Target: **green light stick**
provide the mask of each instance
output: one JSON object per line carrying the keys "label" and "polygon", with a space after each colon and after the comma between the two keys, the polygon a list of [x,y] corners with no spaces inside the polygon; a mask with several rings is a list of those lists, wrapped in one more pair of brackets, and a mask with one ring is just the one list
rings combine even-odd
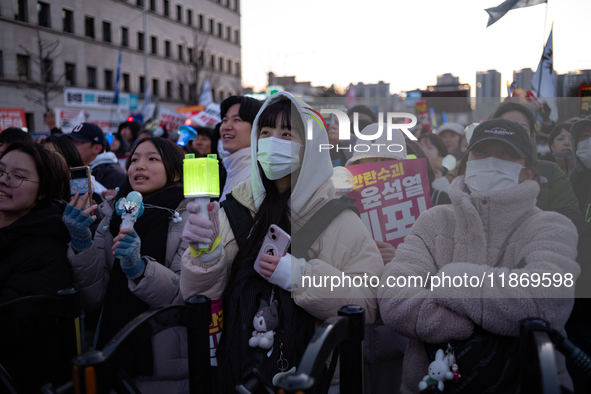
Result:
{"label": "green light stick", "polygon": [[[220,193],[219,186],[219,162],[216,154],[210,154],[203,158],[195,158],[195,154],[186,154],[183,165],[184,179],[184,194],[186,198],[195,198],[200,207],[200,215],[204,218],[209,220],[208,209],[207,207],[211,198],[219,197]],[[199,243],[199,250],[209,250],[209,244]]]}

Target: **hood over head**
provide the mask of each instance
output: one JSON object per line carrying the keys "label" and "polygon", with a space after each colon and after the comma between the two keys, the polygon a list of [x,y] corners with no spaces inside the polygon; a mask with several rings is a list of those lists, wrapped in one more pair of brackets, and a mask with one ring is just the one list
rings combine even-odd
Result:
{"label": "hood over head", "polygon": [[[301,212],[317,189],[331,177],[333,172],[329,151],[325,149],[320,151],[321,144],[328,144],[327,128],[322,116],[308,105],[287,92],[278,92],[267,99],[258,113],[253,123],[251,134],[251,184],[255,206],[257,210],[266,196],[266,192],[262,182],[261,175],[257,159],[258,138],[260,131],[258,125],[260,116],[268,106],[284,99],[288,99],[292,102],[291,111],[291,117],[300,116],[301,121],[305,128],[304,143],[304,157],[300,167],[298,178],[294,186],[292,179],[292,185],[290,203],[292,212]],[[312,137],[308,140],[308,122],[310,118],[312,129]]]}
{"label": "hood over head", "polygon": [[[346,166],[357,164],[360,160],[370,158],[382,158],[392,160],[403,160],[407,158],[407,151],[405,138],[399,129],[392,130],[392,139],[388,140],[387,126],[384,122],[381,126],[382,128],[382,133],[379,138],[370,141],[358,140],[358,144],[364,144],[369,146],[369,150],[365,152],[355,151],[352,157],[347,161]],[[369,125],[362,130],[360,134],[367,135],[375,135],[381,124],[375,123]]]}
{"label": "hood over head", "polygon": [[579,136],[582,131],[585,127],[591,127],[591,115],[585,118],[580,120],[573,124],[570,131],[571,137],[572,153],[574,157],[575,166],[576,170],[580,172],[587,170],[587,168],[576,154],[578,146],[579,140]]}

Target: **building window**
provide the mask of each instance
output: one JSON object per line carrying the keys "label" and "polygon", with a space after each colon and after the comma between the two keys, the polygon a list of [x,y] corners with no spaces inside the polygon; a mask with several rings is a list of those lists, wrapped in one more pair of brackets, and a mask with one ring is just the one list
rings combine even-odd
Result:
{"label": "building window", "polygon": [[151,36],[151,53],[155,55],[157,55],[158,51],[157,50],[157,37],[155,36]]}
{"label": "building window", "polygon": [[217,23],[218,31],[218,37],[220,37],[221,39],[222,35],[222,23]]}
{"label": "building window", "polygon": [[17,78],[24,81],[29,80],[30,76],[30,64],[29,66],[30,61],[29,56],[23,55],[18,55],[17,53]]}
{"label": "building window", "polygon": [[219,98],[220,102],[224,100],[224,93],[221,89],[219,92]]}
{"label": "building window", "polygon": [[139,51],[143,51],[144,49],[144,35],[142,32],[138,32],[137,34],[138,44],[138,49]]}
{"label": "building window", "polygon": [[211,69],[215,69],[215,55],[211,55],[210,62],[210,67]]}
{"label": "building window", "polygon": [[108,91],[113,90],[113,71],[111,70],[106,70],[105,68],[104,73],[104,89]]}
{"label": "building window", "polygon": [[216,102],[215,95],[216,97],[215,92],[216,91],[212,89],[211,91],[212,95],[212,99],[215,103]]}
{"label": "building window", "polygon": [[4,52],[0,51],[0,77],[4,77],[3,60],[3,53]]}
{"label": "building window", "polygon": [[63,28],[63,32],[70,33],[74,33],[74,32],[73,11],[72,11],[64,9],[62,10]]}
{"label": "building window", "polygon": [[122,89],[123,91],[128,93],[131,91],[130,82],[130,75],[126,73],[123,73],[122,76]]}
{"label": "building window", "polygon": [[39,26],[51,28],[50,17],[50,5],[46,3],[40,2],[38,2],[37,5],[38,16],[38,20]]}
{"label": "building window", "polygon": [[43,59],[43,69],[42,74],[43,72],[43,78],[44,82],[52,82],[53,80],[53,63],[51,59]]}
{"label": "building window", "polygon": [[234,8],[237,12],[239,9],[239,0],[235,0],[235,6]]}
{"label": "building window", "polygon": [[136,0],[136,5],[143,8],[144,4],[144,0]]}
{"label": "building window", "polygon": [[97,81],[96,68],[94,67],[87,67],[87,82],[88,88],[96,89],[97,85]]}
{"label": "building window", "polygon": [[193,48],[189,48],[187,49],[188,51],[188,61],[191,63],[195,62],[194,61]]}
{"label": "building window", "polygon": [[179,93],[179,98],[182,100],[184,97],[184,85],[181,83],[179,83],[179,89],[178,87]]}
{"label": "building window", "polygon": [[144,76],[139,76],[139,93],[143,95],[145,92],[145,80]]}
{"label": "building window", "polygon": [[76,68],[75,64],[67,63],[65,63],[65,73],[66,85],[69,86],[75,86],[76,84]]}
{"label": "building window", "polygon": [[180,61],[184,61],[183,56],[183,46],[180,44],[178,44],[178,57]]}
{"label": "building window", "polygon": [[223,72],[224,65],[223,62],[223,58],[221,57],[220,56],[218,60],[219,64],[219,71]]}
{"label": "building window", "polygon": [[85,19],[85,36],[91,38],[95,39],[94,21],[93,17],[86,16]]}
{"label": "building window", "polygon": [[110,43],[112,42],[111,37],[111,23],[104,21],[103,22],[103,41],[106,42]]}
{"label": "building window", "polygon": [[172,83],[169,79],[169,81],[166,81],[166,97],[168,98],[172,98]]}
{"label": "building window", "polygon": [[128,28],[126,27],[122,27],[121,30],[121,45],[124,47],[128,47],[129,43],[129,39]]}
{"label": "building window", "polygon": [[150,0],[150,11],[155,12],[156,12],[156,0]]}
{"label": "building window", "polygon": [[235,43],[238,44],[239,44],[240,39],[239,30],[235,30]]}
{"label": "building window", "polygon": [[214,21],[213,19],[209,19],[209,32],[210,34],[214,34]]}
{"label": "building window", "polygon": [[198,28],[201,30],[203,30],[204,26],[204,16],[201,14],[199,14],[198,19]]}
{"label": "building window", "polygon": [[199,66],[203,67],[204,65],[204,52],[202,49],[199,54]]}
{"label": "building window", "polygon": [[170,16],[169,5],[169,1],[167,0],[163,0],[164,12],[164,16],[168,17]]}
{"label": "building window", "polygon": [[171,42],[167,40],[166,42],[165,40],[165,56],[168,58],[172,57],[171,56]]}
{"label": "building window", "polygon": [[177,21],[182,21],[182,7],[181,5],[177,5],[176,7],[177,17]]}
{"label": "building window", "polygon": [[190,10],[187,10],[187,24],[190,26],[194,25],[193,24],[193,18],[192,10],[188,9]]}
{"label": "building window", "polygon": [[235,64],[236,75],[238,75],[239,76],[241,72],[240,69],[240,64],[241,63],[237,62]]}
{"label": "building window", "polygon": [[228,26],[226,29],[227,31],[227,41],[231,41],[231,27]]}
{"label": "building window", "polygon": [[15,20],[26,22],[28,22],[28,9],[27,0],[17,0],[17,6],[15,10]]}
{"label": "building window", "polygon": [[232,62],[231,60],[227,60],[227,72],[228,74],[232,74]]}
{"label": "building window", "polygon": [[35,118],[34,113],[32,113],[26,112],[25,115],[26,122],[28,129],[33,131],[37,129],[35,129],[34,117]]}
{"label": "building window", "polygon": [[152,79],[152,96],[154,97],[158,97],[159,95],[159,83],[158,79]]}

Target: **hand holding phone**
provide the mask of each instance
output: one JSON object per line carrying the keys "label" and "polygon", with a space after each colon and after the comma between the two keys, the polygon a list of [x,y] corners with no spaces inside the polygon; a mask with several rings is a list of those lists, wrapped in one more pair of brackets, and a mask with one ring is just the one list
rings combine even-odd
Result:
{"label": "hand holding phone", "polygon": [[262,255],[266,255],[275,257],[275,259],[283,257],[287,251],[291,242],[291,236],[279,227],[273,224],[269,227],[261,248],[253,266],[256,271],[263,276],[266,276],[261,273],[260,263]]}
{"label": "hand holding phone", "polygon": [[84,201],[81,209],[89,208],[92,204],[92,194],[91,177],[90,166],[83,166],[81,167],[75,167],[70,169],[70,184],[71,196],[73,196],[77,193],[81,196],[86,194],[89,196]]}

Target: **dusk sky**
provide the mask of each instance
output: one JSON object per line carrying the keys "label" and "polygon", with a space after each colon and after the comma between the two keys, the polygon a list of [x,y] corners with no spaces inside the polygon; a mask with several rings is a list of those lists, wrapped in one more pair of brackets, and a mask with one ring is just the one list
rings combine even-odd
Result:
{"label": "dusk sky", "polygon": [[[535,70],[554,21],[554,69],[559,73],[580,69],[591,69],[591,54],[588,30],[591,0],[549,0],[549,3],[510,11],[499,21],[487,28],[488,15],[483,9],[498,6],[504,0],[398,0],[383,1],[323,0],[278,1],[266,0],[242,0],[242,42],[243,86],[254,86],[255,92],[267,86],[267,72],[272,71],[278,76],[295,75],[298,81],[311,81],[313,85],[335,85],[346,88],[351,82],[375,83],[381,80],[390,83],[391,94],[436,84],[436,76],[448,72],[460,77],[460,82],[470,84],[475,96],[475,72],[495,69],[502,73],[503,95],[507,79],[511,82],[513,71],[529,67]],[[547,25],[544,33],[546,6],[547,10]]]}

